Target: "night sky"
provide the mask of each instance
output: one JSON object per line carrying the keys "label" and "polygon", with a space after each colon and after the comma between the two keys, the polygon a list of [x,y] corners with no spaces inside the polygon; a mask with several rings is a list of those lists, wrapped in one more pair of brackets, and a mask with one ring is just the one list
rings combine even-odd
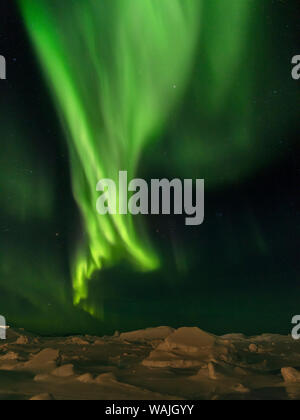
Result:
{"label": "night sky", "polygon": [[[46,14],[49,27],[44,25],[42,11],[40,25],[30,21],[40,11],[19,9],[14,1],[0,1],[0,53],[7,59],[7,81],[0,81],[1,139],[0,169],[0,312],[11,324],[45,334],[102,333],[161,325],[180,326],[196,326],[218,334],[233,332],[253,333],[290,333],[292,317],[300,312],[299,252],[300,208],[299,83],[291,78],[291,58],[300,53],[299,38],[300,7],[298,0],[250,1],[249,11],[236,10],[229,5],[227,18],[206,5],[199,26],[193,12],[181,28],[186,37],[170,37],[162,30],[159,34],[154,12],[142,38],[131,36],[145,18],[141,9],[141,20],[127,34],[125,17],[119,17],[106,0],[102,0],[103,28],[92,22],[93,11],[86,7],[87,15],[76,14],[74,0],[64,0],[65,6],[55,8],[56,0]],[[184,216],[152,216],[138,218],[133,245],[124,244],[118,236],[113,250],[90,235],[94,220],[88,219],[82,208],[92,209],[96,205],[87,192],[89,165],[85,144],[77,145],[70,121],[69,104],[72,100],[71,90],[58,75],[59,60],[49,67],[50,75],[42,68],[50,54],[49,28],[57,39],[63,40],[59,57],[72,74],[72,82],[81,101],[81,108],[72,106],[72,117],[87,115],[92,137],[100,134],[105,140],[90,144],[109,175],[115,170],[123,170],[124,162],[135,169],[135,175],[149,180],[156,177],[205,178],[205,224],[194,227],[185,227]],[[135,133],[134,124],[145,127],[145,133],[150,139],[140,147],[139,138],[123,150],[104,124],[106,112],[110,112],[112,128],[129,124],[128,133]],[[134,60],[147,66],[147,58],[137,53],[142,46],[151,59],[151,63],[138,79],[136,96],[127,98],[136,87],[133,80],[129,90],[123,86],[124,80],[117,71],[124,65],[134,74]],[[88,251],[101,246],[114,257],[100,269],[91,259]],[[94,46],[84,49],[88,33],[97,38],[99,30],[106,42],[96,58],[91,56]],[[93,269],[82,291],[78,285],[78,266],[84,262]],[[149,271],[143,254],[150,256],[153,252],[160,262],[160,267]],[[112,33],[121,28],[125,33],[118,44]],[[171,55],[164,58],[159,48],[164,41]],[[243,12],[247,19],[247,32],[240,22]],[[125,228],[130,232],[131,221],[125,220]],[[142,257],[134,255],[136,249],[141,250]],[[226,0],[236,5],[243,0]],[[101,161],[101,151],[105,151],[105,162]],[[95,95],[100,85],[100,99]],[[166,82],[172,91],[168,96]]]}

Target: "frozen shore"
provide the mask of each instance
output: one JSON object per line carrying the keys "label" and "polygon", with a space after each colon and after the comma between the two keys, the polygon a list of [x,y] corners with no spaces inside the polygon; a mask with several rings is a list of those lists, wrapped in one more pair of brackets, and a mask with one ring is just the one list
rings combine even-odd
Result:
{"label": "frozen shore", "polygon": [[0,400],[10,399],[59,400],[101,399],[118,400],[241,399],[300,399],[300,348],[300,341],[294,341],[291,337],[267,334],[251,338],[237,334],[233,334],[220,337],[209,334],[197,328],[181,328],[177,330],[167,327],[161,327],[121,334],[110,337],[79,336],[63,338],[42,338],[22,330],[8,329],[7,340],[0,341]]}

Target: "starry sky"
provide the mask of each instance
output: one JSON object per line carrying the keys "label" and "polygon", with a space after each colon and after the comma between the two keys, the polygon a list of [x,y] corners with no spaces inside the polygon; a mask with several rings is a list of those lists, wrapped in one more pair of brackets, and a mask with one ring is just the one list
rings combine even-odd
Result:
{"label": "starry sky", "polygon": [[[114,16],[115,11],[103,0],[101,10],[106,18],[101,23],[107,50],[98,62],[87,47],[85,54],[85,69],[80,71],[78,50],[93,31],[82,20],[82,13],[77,14],[73,0],[67,0],[68,6],[47,9],[47,18],[41,28],[31,22],[38,10],[25,10],[14,2],[0,1],[0,53],[7,59],[7,80],[0,83],[1,137],[0,220],[0,311],[12,323],[44,334],[102,333],[167,324],[173,326],[196,325],[216,333],[237,332],[252,334],[267,332],[289,333],[291,318],[300,311],[299,258],[300,202],[299,195],[300,168],[299,151],[299,83],[291,79],[291,58],[297,54],[300,11],[298,1],[253,1],[244,9],[238,0],[228,0],[227,19],[223,11],[204,2],[200,25],[196,17],[199,9],[185,10],[185,20],[180,21],[186,38],[174,38],[174,22],[169,22],[169,32],[158,32],[157,15],[141,8],[140,19],[145,19],[146,32],[141,42],[151,58],[151,67],[143,55],[133,54],[140,23],[130,21],[132,11],[119,0],[124,12],[119,22]],[[76,146],[68,109],[73,94],[62,80],[73,80],[84,114],[71,107],[77,118],[87,114],[91,132],[103,134],[106,159],[97,161],[109,174],[120,169],[114,150],[125,159],[129,154],[126,148],[120,152],[120,144],[102,129],[104,110],[109,109],[112,127],[124,125],[129,102],[133,124],[137,121],[151,140],[142,142],[139,138],[130,145],[131,158],[129,169],[145,179],[160,177],[206,178],[205,223],[199,227],[186,228],[183,216],[150,216],[137,221],[136,234],[131,232],[131,221],[119,222],[117,232],[127,232],[138,237],[130,243],[117,239],[116,251],[106,248],[99,232],[93,238],[94,224],[88,216],[95,203],[85,192],[87,187],[81,175],[89,164],[84,143]],[[111,90],[106,90],[98,106],[96,95],[98,85],[107,79],[115,98],[127,98],[128,92],[117,70],[126,66],[138,78],[138,93],[121,108],[111,106]],[[44,69],[49,53],[51,31],[65,42],[55,62]],[[102,269],[96,263],[91,264],[90,249],[109,253],[113,262]],[[160,262],[155,270],[136,270],[130,260],[144,264],[144,253],[152,262],[152,251]],[[60,63],[72,63],[68,78],[59,80],[58,71]],[[83,287],[78,271],[83,265],[93,273]],[[126,29],[119,44],[111,34],[119,26]],[[135,60],[148,68],[140,76],[135,74]],[[82,5],[89,23],[95,11]],[[166,44],[169,56],[164,58],[159,47]],[[80,35],[74,40],[74,27]],[[141,112],[147,99],[147,112]],[[172,61],[173,74],[167,67]],[[136,87],[132,81],[130,92]]]}

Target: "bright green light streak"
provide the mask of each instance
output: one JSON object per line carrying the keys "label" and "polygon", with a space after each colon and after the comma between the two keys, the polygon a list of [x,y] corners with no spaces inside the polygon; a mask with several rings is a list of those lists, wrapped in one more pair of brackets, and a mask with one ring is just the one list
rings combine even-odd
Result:
{"label": "bright green light streak", "polygon": [[193,59],[200,20],[200,0],[87,0],[83,1],[69,0],[20,0],[21,10],[45,73],[59,113],[66,130],[71,162],[73,193],[82,214],[86,238],[80,245],[74,259],[73,287],[75,305],[88,297],[88,279],[104,265],[112,265],[126,255],[140,270],[152,270],[158,267],[159,261],[144,235],[139,235],[129,215],[99,216],[96,211],[96,184],[102,177],[117,180],[119,170],[127,170],[130,178],[135,176],[141,154],[146,144],[158,134],[185,87]]}

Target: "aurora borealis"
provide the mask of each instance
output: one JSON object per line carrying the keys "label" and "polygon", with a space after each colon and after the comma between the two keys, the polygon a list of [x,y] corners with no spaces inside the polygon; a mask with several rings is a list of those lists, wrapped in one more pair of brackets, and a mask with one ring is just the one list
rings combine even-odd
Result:
{"label": "aurora borealis", "polygon": [[[120,169],[127,170],[130,176],[134,175],[142,148],[164,123],[180,89],[174,90],[173,85],[183,86],[191,66],[199,22],[199,4],[196,0],[185,3],[175,0],[129,1],[125,0],[115,2],[101,1],[73,2],[69,5],[61,2],[45,1],[32,3],[20,2],[27,24],[32,35],[50,82],[51,89],[57,98],[58,108],[67,127],[71,160],[73,193],[82,213],[88,242],[76,252],[73,278],[75,304],[88,296],[87,279],[104,264],[112,264],[117,255],[125,251],[142,270],[156,269],[158,265],[157,257],[146,246],[146,240],[138,238],[130,217],[120,215],[100,217],[94,212],[97,195],[95,185],[100,178],[116,179]],[[78,40],[74,42],[74,25],[78,28]],[[170,43],[176,43],[177,48],[169,48]]]}
{"label": "aurora borealis", "polygon": [[[16,89],[7,109],[1,108],[5,121],[0,128],[5,150],[0,160],[5,176],[0,180],[5,216],[1,261],[3,295],[10,306],[9,315],[20,323],[20,305],[26,306],[25,322],[42,331],[43,318],[55,317],[55,323],[45,330],[67,332],[85,329],[101,328],[105,331],[115,327],[122,317],[131,317],[129,324],[134,325],[139,312],[143,326],[143,303],[147,295],[155,310],[171,297],[173,308],[180,300],[181,288],[188,290],[185,301],[202,294],[212,296],[208,285],[213,277],[223,292],[233,288],[236,299],[253,284],[259,283],[257,272],[268,272],[266,284],[272,283],[272,260],[283,251],[278,237],[269,232],[286,232],[292,230],[292,220],[286,220],[285,200],[278,200],[276,187],[270,202],[256,201],[265,187],[259,185],[261,177],[268,183],[269,174],[276,173],[276,165],[284,165],[296,149],[294,130],[298,116],[299,103],[294,81],[290,77],[290,53],[297,45],[290,28],[286,37],[276,39],[276,30],[269,20],[285,23],[279,5],[272,10],[272,1],[244,0],[217,1],[193,0],[19,0],[16,8],[32,67],[38,76],[37,89],[47,96],[40,109],[35,99],[27,110],[26,99],[14,106],[18,94]],[[128,171],[129,177],[205,178],[209,196],[207,226],[184,230],[175,219],[135,217],[129,215],[99,215],[96,211],[97,192],[96,185],[100,178],[117,179],[119,171]],[[297,272],[291,252],[295,243],[289,242],[284,260],[291,272],[281,267],[273,270],[291,278]],[[57,326],[59,316],[71,319],[72,326]],[[194,323],[195,315],[191,307],[186,309],[186,322]],[[274,204],[282,224],[269,218]],[[137,310],[122,309],[134,300]],[[157,315],[152,323],[164,322],[164,315]],[[285,194],[293,196],[290,184]],[[15,267],[15,260],[21,261],[23,267]],[[177,313],[173,323],[182,323]],[[211,297],[211,308],[219,305]],[[27,82],[35,87],[34,76]],[[248,184],[257,186],[254,194]],[[31,320],[37,316],[41,319],[40,323]],[[292,214],[297,217],[294,203]],[[245,283],[244,289],[235,285]]]}

